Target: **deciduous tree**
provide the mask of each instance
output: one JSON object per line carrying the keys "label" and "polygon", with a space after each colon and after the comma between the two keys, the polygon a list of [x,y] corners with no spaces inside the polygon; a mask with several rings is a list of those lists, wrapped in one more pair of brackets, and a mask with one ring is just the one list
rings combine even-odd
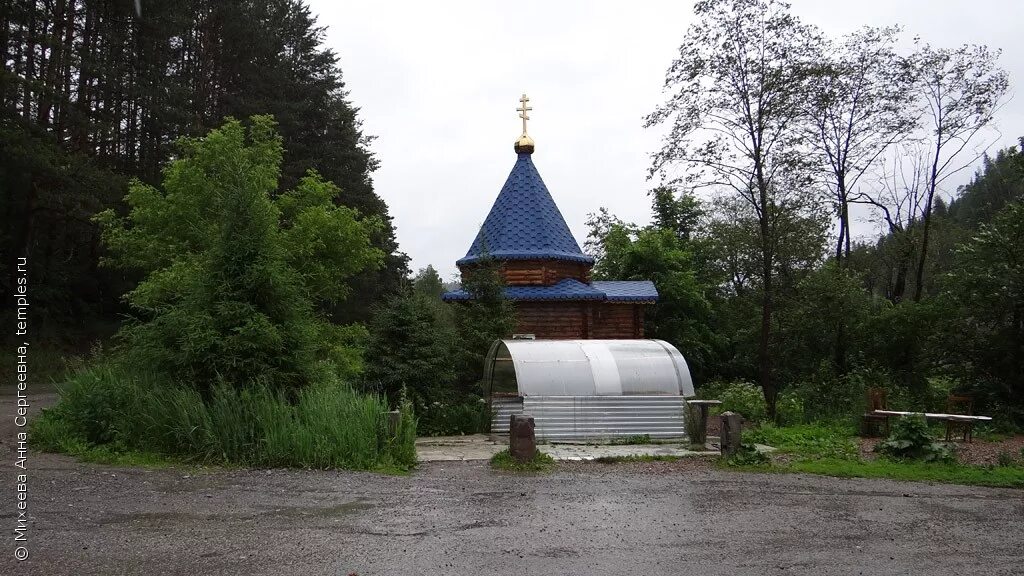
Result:
{"label": "deciduous tree", "polygon": [[990,124],[1008,89],[1008,77],[1006,72],[996,65],[1000,51],[991,51],[985,46],[963,46],[954,49],[936,48],[922,43],[912,59],[915,75],[919,80],[919,97],[924,113],[924,129],[929,150],[928,165],[925,175],[925,187],[921,242],[918,254],[914,300],[919,302],[924,292],[924,278],[932,216],[936,193],[943,182],[951,176],[967,167],[984,154],[984,150],[978,150],[978,135]]}
{"label": "deciduous tree", "polygon": [[837,216],[837,237],[835,258],[841,262],[850,252],[849,203],[862,177],[870,172],[882,155],[894,144],[906,138],[913,129],[917,120],[912,107],[914,80],[910,67],[895,51],[899,27],[875,28],[866,27],[846,37],[838,44],[823,40],[824,53],[807,84],[808,96],[806,101],[808,141],[824,170],[824,180]]}
{"label": "deciduous tree", "polygon": [[[786,205],[776,198],[806,184],[801,177],[800,130],[808,73],[821,52],[820,35],[789,12],[789,4],[775,0],[702,0],[694,8],[698,21],[690,26],[664,83],[670,99],[647,118],[647,126],[670,125],[662,149],[654,155],[652,172],[672,181],[683,181],[692,189],[710,187],[727,189],[750,205],[758,223],[761,313],[758,352],[758,378],[770,412],[774,414],[777,388],[772,371],[771,338],[775,273],[777,265],[776,242],[773,233],[772,215]],[[680,166],[685,172],[677,177],[671,170]]]}
{"label": "deciduous tree", "polygon": [[219,380],[241,387],[263,382],[291,388],[319,380],[323,369],[339,371],[354,364],[339,347],[337,330],[323,316],[324,305],[345,298],[345,279],[380,264],[382,253],[370,245],[370,235],[379,222],[359,219],[353,210],[332,204],[333,186],[312,173],[294,190],[272,199],[278,184],[283,148],[272,118],[257,115],[248,130],[233,119],[203,138],[183,140],[181,156],[167,167],[161,188],[135,181],[124,199],[130,210],[125,218],[108,209],[97,216],[109,254],[104,265],[141,274],[144,279],[125,297],[135,317],[119,333],[121,351],[139,364],[207,388]]}

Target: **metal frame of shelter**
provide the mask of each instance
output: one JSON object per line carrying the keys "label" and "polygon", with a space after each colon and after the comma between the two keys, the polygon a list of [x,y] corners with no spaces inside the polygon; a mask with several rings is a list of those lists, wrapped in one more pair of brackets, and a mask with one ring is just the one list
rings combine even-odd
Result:
{"label": "metal frame of shelter", "polygon": [[507,434],[510,414],[526,413],[535,417],[537,439],[552,441],[594,440],[647,434],[652,438],[672,438],[685,436],[685,398],[694,396],[692,379],[684,357],[675,347],[661,340],[498,340],[493,343],[486,358],[484,380],[492,413],[492,434]]}

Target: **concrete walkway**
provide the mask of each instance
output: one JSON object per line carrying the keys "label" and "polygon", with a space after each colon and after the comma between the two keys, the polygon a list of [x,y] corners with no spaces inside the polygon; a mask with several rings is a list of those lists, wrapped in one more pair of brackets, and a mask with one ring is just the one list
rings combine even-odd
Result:
{"label": "concrete walkway", "polygon": [[416,438],[417,459],[422,462],[445,461],[467,461],[488,460],[495,454],[507,448],[507,442],[495,442],[485,435],[471,435],[467,436],[428,437]]}
{"label": "concrete walkway", "polygon": [[[544,444],[539,446],[540,450],[560,461],[577,461],[592,460],[603,457],[652,456],[714,456],[719,454],[717,446],[709,444],[706,451],[694,451],[679,443],[662,443],[658,444],[612,445],[572,444]],[[487,460],[507,447],[507,442],[494,441],[485,435],[418,438],[416,444],[418,457],[421,462]]]}

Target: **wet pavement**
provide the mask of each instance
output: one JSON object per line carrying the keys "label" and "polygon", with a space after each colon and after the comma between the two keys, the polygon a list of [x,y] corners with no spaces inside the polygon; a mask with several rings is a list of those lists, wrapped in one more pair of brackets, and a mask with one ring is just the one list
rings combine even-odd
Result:
{"label": "wet pavement", "polygon": [[[720,470],[702,458],[639,464],[564,463],[547,475],[519,475],[493,471],[483,462],[429,462],[408,477],[337,471],[141,469],[82,464],[61,455],[31,454],[29,560],[15,564],[11,539],[0,553],[0,574],[168,574],[172,575],[385,574],[699,574],[703,575],[778,574],[1021,574],[1024,563],[1024,491],[872,480],[846,480],[809,476],[742,473]],[[2,507],[0,521],[7,527],[16,522],[11,506]]]}

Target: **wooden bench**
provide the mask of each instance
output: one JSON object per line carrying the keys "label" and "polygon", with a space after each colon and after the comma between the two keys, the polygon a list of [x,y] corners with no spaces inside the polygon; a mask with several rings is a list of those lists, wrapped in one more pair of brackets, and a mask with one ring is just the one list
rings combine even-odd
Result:
{"label": "wooden bench", "polygon": [[[902,416],[922,416],[929,420],[936,420],[963,425],[964,430],[964,439],[969,442],[971,438],[971,429],[974,423],[992,421],[992,417],[956,414],[913,412],[886,410],[873,410],[871,413],[875,415],[887,417]],[[950,432],[947,428],[947,441],[950,441]]]}

